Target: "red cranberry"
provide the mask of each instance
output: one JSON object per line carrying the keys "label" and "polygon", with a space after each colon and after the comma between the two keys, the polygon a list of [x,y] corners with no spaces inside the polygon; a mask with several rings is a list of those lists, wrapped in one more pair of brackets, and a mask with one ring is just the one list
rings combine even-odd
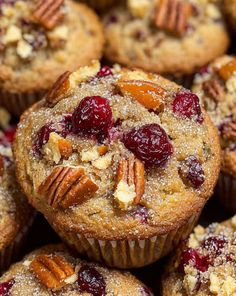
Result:
{"label": "red cranberry", "polygon": [[193,119],[197,121],[197,122],[202,124],[203,120],[199,99],[196,95],[187,90],[177,93],[173,102],[173,112],[182,116],[185,118]]}
{"label": "red cranberry", "polygon": [[64,138],[72,132],[72,115],[70,114],[68,114],[63,117],[63,118],[59,123],[59,125],[61,129],[60,133],[63,138],[64,136]]}
{"label": "red cranberry", "polygon": [[204,248],[209,251],[210,254],[218,256],[219,255],[222,253],[222,249],[223,249],[227,242],[227,241],[226,237],[222,236],[211,236],[209,237],[203,241],[202,246]]}
{"label": "red cranberry", "polygon": [[112,111],[108,99],[97,96],[93,96],[91,97],[87,97],[82,100],[77,107],[72,115],[72,121],[73,131],[78,134],[81,133],[90,136],[96,136],[98,137],[103,136],[107,136],[109,130],[112,126],[113,122],[112,117]]}
{"label": "red cranberry", "polygon": [[131,214],[133,217],[138,219],[144,224],[148,222],[149,214],[149,213],[148,209],[144,206],[138,205],[137,208],[132,211]]}
{"label": "red cranberry", "polygon": [[163,128],[157,124],[148,124],[139,128],[135,128],[131,130],[131,131],[124,135],[123,140],[124,144],[126,148],[133,152],[136,156],[138,158],[142,161],[148,166],[155,165],[160,166],[164,165],[173,153],[173,147],[169,140],[168,136]]}
{"label": "red cranberry", "polygon": [[186,176],[191,185],[196,189],[202,186],[205,181],[205,175],[201,164],[199,160],[194,156],[190,156],[185,162],[185,164],[187,167],[187,176]]}
{"label": "red cranberry", "polygon": [[15,134],[16,132],[16,126],[12,126],[4,130],[4,134],[6,138],[9,143],[13,143]]}
{"label": "red cranberry", "polygon": [[49,123],[45,125],[37,132],[35,141],[33,147],[33,151],[35,155],[39,155],[41,154],[41,150],[42,146],[46,144],[48,142],[49,138],[51,132],[55,132],[57,130],[53,127],[52,123]]}
{"label": "red cranberry", "polygon": [[97,74],[96,77],[99,78],[105,77],[113,75],[111,68],[108,66],[103,66]]}
{"label": "red cranberry", "polygon": [[147,287],[143,286],[141,289],[141,295],[144,296],[152,296],[153,294],[152,293]]}
{"label": "red cranberry", "polygon": [[91,294],[94,296],[102,296],[106,295],[106,285],[103,277],[95,268],[88,265],[85,265],[81,267],[81,268],[78,275],[78,283],[80,291],[81,292],[86,292]]}
{"label": "red cranberry", "polygon": [[202,67],[198,70],[199,75],[200,74],[201,75],[208,74],[210,69],[209,70],[209,65],[206,65]]}
{"label": "red cranberry", "polygon": [[15,282],[13,279],[7,282],[1,283],[0,284],[0,296],[8,296],[11,294],[9,294],[11,289]]}
{"label": "red cranberry", "polygon": [[208,256],[203,256],[198,253],[195,249],[189,248],[182,253],[182,255],[179,267],[180,272],[184,272],[184,267],[189,264],[192,263],[193,266],[199,271],[204,272],[208,270],[210,264]]}

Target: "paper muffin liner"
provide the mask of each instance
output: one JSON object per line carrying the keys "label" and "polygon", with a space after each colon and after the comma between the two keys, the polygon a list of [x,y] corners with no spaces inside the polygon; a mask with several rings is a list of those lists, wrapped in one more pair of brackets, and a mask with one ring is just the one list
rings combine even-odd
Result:
{"label": "paper muffin liner", "polygon": [[175,229],[164,235],[154,236],[147,239],[139,240],[99,240],[95,238],[87,237],[78,233],[74,233],[67,230],[62,230],[54,224],[48,221],[61,238],[62,240],[79,253],[85,255],[90,259],[104,263],[108,266],[125,269],[128,268],[136,268],[151,264],[171,252],[176,245],[177,245],[189,235],[194,227],[199,217],[199,213],[192,216],[182,227]]}
{"label": "paper muffin liner", "polygon": [[236,179],[229,175],[222,172],[220,175],[216,189],[216,194],[220,202],[225,208],[228,211],[234,213],[236,213]]}
{"label": "paper muffin liner", "polygon": [[1,106],[8,110],[8,112],[12,114],[12,115],[19,116],[28,108],[33,104],[38,101],[42,98],[45,92],[41,91],[36,92],[18,93],[12,93],[1,90],[0,91],[0,106]]}
{"label": "paper muffin liner", "polygon": [[0,275],[4,271],[8,269],[8,268],[11,264],[12,263],[17,260],[24,245],[25,244],[28,233],[34,221],[36,214],[34,213],[28,224],[24,226],[11,243],[0,251]]}

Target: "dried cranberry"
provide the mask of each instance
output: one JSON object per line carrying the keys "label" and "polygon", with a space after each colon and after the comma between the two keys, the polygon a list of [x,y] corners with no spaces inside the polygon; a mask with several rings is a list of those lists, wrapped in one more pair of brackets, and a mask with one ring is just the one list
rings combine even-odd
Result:
{"label": "dried cranberry", "polygon": [[133,152],[136,156],[138,158],[142,161],[148,166],[155,165],[160,166],[164,165],[173,153],[173,147],[169,140],[168,136],[163,128],[157,124],[148,124],[139,128],[135,128],[130,131],[124,135],[123,140],[124,144],[126,148]]}
{"label": "dried cranberry", "polygon": [[208,74],[210,69],[209,70],[209,65],[206,65],[202,67],[198,70],[198,74],[202,75],[207,74]]}
{"label": "dried cranberry", "polygon": [[193,119],[197,121],[198,123],[202,123],[203,122],[203,118],[200,105],[198,96],[186,90],[181,92],[177,93],[173,102],[173,112],[182,116],[185,118]]}
{"label": "dried cranberry", "polygon": [[192,248],[187,248],[182,254],[181,260],[179,266],[179,268],[180,272],[184,272],[184,267],[189,264],[192,263],[193,266],[199,271],[204,272],[208,270],[210,264],[209,257],[200,255],[196,250]]}
{"label": "dried cranberry", "polygon": [[73,131],[78,134],[81,133],[85,135],[99,137],[103,136],[107,136],[109,130],[113,124],[112,115],[112,111],[108,100],[105,98],[97,96],[93,96],[91,97],[87,97],[82,100],[77,107],[72,115],[72,123]]}
{"label": "dried cranberry", "polygon": [[131,215],[135,218],[139,219],[143,224],[144,222],[144,224],[148,222],[149,215],[149,211],[148,210],[145,206],[139,205],[138,204],[137,208],[134,209],[131,213]]}
{"label": "dried cranberry", "polygon": [[105,77],[113,75],[111,68],[108,66],[103,66],[97,74],[96,77],[99,78]]}
{"label": "dried cranberry", "polygon": [[86,292],[91,294],[94,296],[102,296],[106,295],[106,285],[103,277],[95,268],[88,265],[85,265],[81,267],[81,268],[78,275],[78,283],[80,292]]}
{"label": "dried cranberry", "polygon": [[202,242],[202,247],[209,251],[210,254],[218,256],[219,255],[222,253],[222,249],[223,249],[227,242],[227,241],[226,237],[222,236],[210,236]]}
{"label": "dried cranberry", "polygon": [[72,115],[70,114],[68,114],[63,117],[63,118],[59,123],[60,129],[61,127],[60,135],[65,138],[68,135],[72,132]]}
{"label": "dried cranberry", "polygon": [[153,294],[152,293],[147,287],[143,286],[142,288],[141,286],[141,295],[144,296],[152,296]]}
{"label": "dried cranberry", "polygon": [[11,294],[9,294],[11,289],[15,282],[13,279],[7,282],[1,283],[0,284],[0,296],[8,296]]}
{"label": "dried cranberry", "polygon": [[52,123],[49,123],[45,125],[37,132],[35,141],[33,147],[33,151],[35,155],[39,155],[41,154],[41,150],[42,146],[46,144],[48,142],[49,138],[51,132],[55,132],[56,131],[55,127],[53,127]]}
{"label": "dried cranberry", "polygon": [[13,143],[15,134],[16,132],[16,126],[12,126],[4,130],[4,134],[6,138],[9,143]]}

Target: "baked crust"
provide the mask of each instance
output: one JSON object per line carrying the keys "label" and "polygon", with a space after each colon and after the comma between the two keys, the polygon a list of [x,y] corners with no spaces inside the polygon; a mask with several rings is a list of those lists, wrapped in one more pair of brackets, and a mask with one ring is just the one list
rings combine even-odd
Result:
{"label": "baked crust", "polygon": [[[125,213],[117,209],[113,206],[108,206],[108,200],[105,198],[95,197],[91,199],[86,203],[81,205],[74,210],[69,208],[68,211],[54,210],[36,193],[36,189],[40,184],[42,179],[50,172],[51,168],[43,165],[37,162],[37,179],[32,180],[30,173],[31,161],[25,155],[31,154],[32,139],[31,135],[35,125],[35,117],[39,118],[38,127],[43,126],[45,117],[51,117],[52,109],[45,107],[45,101],[41,101],[23,115],[19,125],[14,146],[14,154],[16,159],[17,173],[18,180],[31,203],[59,228],[64,229],[70,229],[70,231],[99,239],[111,240],[128,239],[137,239],[148,238],[157,235],[163,235],[185,224],[193,214],[200,212],[209,197],[213,194],[213,190],[216,183],[220,167],[220,151],[218,135],[216,130],[207,114],[203,113],[204,119],[200,134],[204,133],[204,138],[211,151],[211,156],[204,164],[206,179],[203,185],[199,190],[187,189],[175,194],[167,194],[167,201],[157,205],[155,200],[150,204],[156,214],[152,218],[152,222],[148,224],[143,224],[137,219],[130,217],[124,217]],[[138,70],[139,75],[143,75],[146,79],[154,82],[172,92],[176,92],[182,88],[159,76],[146,74]],[[138,102],[134,102],[131,108],[137,108],[138,112],[144,118],[151,115],[144,107],[140,106]],[[67,99],[62,99],[54,108],[65,112],[64,105]],[[82,89],[79,91],[81,99],[86,95],[86,84],[82,84]],[[121,75],[129,75],[133,71],[123,70]],[[172,169],[176,170],[176,163],[172,163]],[[71,105],[76,106],[78,102],[77,99]],[[89,95],[96,94],[91,89]],[[107,209],[101,212],[101,208]],[[94,91],[98,93],[98,88]],[[126,97],[126,101],[131,100]],[[73,110],[73,107],[67,110]],[[148,203],[147,198],[145,203]]]}

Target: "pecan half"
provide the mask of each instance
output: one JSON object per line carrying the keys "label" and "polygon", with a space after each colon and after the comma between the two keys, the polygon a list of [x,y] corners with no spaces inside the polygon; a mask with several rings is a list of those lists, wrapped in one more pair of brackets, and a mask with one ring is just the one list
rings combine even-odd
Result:
{"label": "pecan half", "polygon": [[4,160],[2,155],[0,153],[0,177],[2,177],[4,173]]}
{"label": "pecan half", "polygon": [[234,72],[236,72],[236,59],[234,59],[232,60],[217,70],[220,77],[226,81],[231,77]]}
{"label": "pecan half", "polygon": [[184,34],[187,28],[188,21],[191,16],[193,13],[193,8],[191,4],[187,2],[180,0],[159,0],[158,2],[157,0],[157,5],[155,19],[155,23],[158,28],[163,29],[169,31],[178,35],[180,35]]}
{"label": "pecan half", "polygon": [[225,96],[225,92],[224,88],[221,84],[217,79],[210,79],[212,80],[205,81],[203,84],[203,89],[207,96],[208,96],[216,102],[219,102],[224,100]]}
{"label": "pecan half", "polygon": [[154,109],[152,110],[162,109],[164,106],[163,100],[165,97],[167,93],[162,87],[152,82],[141,80],[121,80],[119,81],[118,81],[116,85],[117,85],[122,94],[126,94],[130,96],[141,104],[148,109]]}
{"label": "pecan half", "polygon": [[41,282],[48,288],[54,290],[58,290],[67,285],[64,280],[73,275],[75,272],[72,265],[68,262],[61,256],[57,255],[39,255],[32,261],[30,265],[30,269]]}
{"label": "pecan half", "polygon": [[63,97],[69,89],[70,87],[70,83],[69,78],[72,72],[68,71],[66,72],[60,76],[48,92],[45,97],[46,103],[47,101],[47,106],[52,107],[56,105]]}
{"label": "pecan half", "polygon": [[64,14],[62,10],[61,11],[61,7],[64,2],[64,0],[38,0],[36,3],[36,7],[33,13],[33,17],[43,26],[47,29],[53,29],[61,18],[62,18]]}
{"label": "pecan half", "polygon": [[222,130],[223,137],[227,140],[236,141],[236,123],[234,122],[230,122],[225,124],[224,123],[223,132]]}
{"label": "pecan half", "polygon": [[84,202],[93,196],[98,189],[98,187],[85,173],[84,168],[80,168],[66,167],[60,166],[53,169],[52,173],[42,182],[38,189],[38,193],[43,195],[47,198],[49,205],[55,208],[60,207],[64,209],[68,208],[68,207],[80,204]]}
{"label": "pecan half", "polygon": [[117,176],[117,184],[121,181],[123,181],[129,185],[130,186],[134,185],[135,189],[136,196],[134,200],[133,204],[139,204],[144,193],[145,189],[145,171],[143,163],[132,155],[127,159],[123,158],[120,162],[118,167]]}

